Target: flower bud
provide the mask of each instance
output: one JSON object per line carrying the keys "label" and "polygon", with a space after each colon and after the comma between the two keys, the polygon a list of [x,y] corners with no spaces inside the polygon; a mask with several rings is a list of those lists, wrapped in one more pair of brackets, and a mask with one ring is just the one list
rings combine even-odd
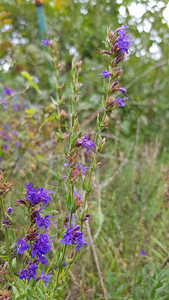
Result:
{"label": "flower bud", "polygon": [[10,215],[12,211],[12,209],[13,208],[9,207],[6,212],[9,216]]}

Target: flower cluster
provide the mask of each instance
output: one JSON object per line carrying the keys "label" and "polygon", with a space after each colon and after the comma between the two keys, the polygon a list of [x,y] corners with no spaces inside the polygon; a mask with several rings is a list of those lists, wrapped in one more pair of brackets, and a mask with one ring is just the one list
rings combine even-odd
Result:
{"label": "flower cluster", "polygon": [[[22,254],[26,250],[30,249],[32,259],[31,259],[26,268],[22,270],[19,274],[19,279],[24,279],[29,281],[31,277],[35,280],[39,280],[41,279],[45,281],[45,285],[49,280],[49,276],[44,274],[44,273],[39,276],[35,277],[37,274],[38,264],[41,263],[44,267],[48,260],[45,256],[50,252],[51,246],[50,236],[46,233],[48,228],[51,228],[50,224],[52,223],[49,215],[41,216],[41,213],[45,211],[47,205],[51,199],[50,195],[53,191],[46,190],[40,186],[37,190],[30,185],[32,184],[27,184],[26,189],[26,196],[24,200],[17,201],[20,203],[28,207],[30,207],[31,211],[30,216],[30,220],[33,224],[26,235],[23,239],[19,238],[17,241],[17,246],[16,250],[18,254]],[[46,205],[41,207],[35,211],[35,205],[40,205]],[[44,227],[45,233],[39,233],[39,229]],[[34,224],[36,224],[37,228],[34,227]]]}
{"label": "flower cluster", "polygon": [[106,101],[106,106],[107,110],[110,110],[118,107],[119,106],[124,107],[122,106],[126,106],[124,101],[128,99],[127,97],[120,98],[119,96],[116,100],[112,95],[117,92],[121,92],[123,94],[127,93],[125,89],[119,87],[119,83],[116,79],[120,77],[122,73],[122,67],[116,68],[119,63],[125,58],[125,54],[129,54],[129,49],[133,43],[131,41],[132,37],[130,33],[127,29],[128,29],[128,26],[124,25],[123,25],[114,32],[110,30],[108,30],[108,39],[109,51],[107,50],[102,50],[99,52],[108,56],[110,60],[109,71],[101,71],[100,77],[106,79],[106,81],[109,76],[110,78],[110,86],[107,91],[107,92],[109,96]]}
{"label": "flower cluster", "polygon": [[38,191],[34,189],[31,185],[32,184],[27,184],[26,189],[26,195],[25,200],[29,201],[32,207],[33,206],[34,206],[41,203],[46,204],[51,200],[51,198],[50,194],[55,192],[47,190],[43,189],[45,188],[39,187],[38,186]]}
{"label": "flower cluster", "polygon": [[75,145],[77,147],[82,147],[86,149],[87,154],[89,154],[89,152],[90,150],[95,153],[96,150],[95,145],[96,143],[89,139],[88,136],[84,136],[76,140]]}
{"label": "flower cluster", "polygon": [[60,241],[60,243],[69,245],[76,244],[78,245],[76,246],[75,247],[76,252],[78,249],[83,248],[81,247],[85,244],[89,244],[83,239],[83,234],[80,230],[79,232],[80,226],[81,225],[77,225],[74,227],[72,223],[69,229],[68,227],[67,230],[64,236],[63,237]]}

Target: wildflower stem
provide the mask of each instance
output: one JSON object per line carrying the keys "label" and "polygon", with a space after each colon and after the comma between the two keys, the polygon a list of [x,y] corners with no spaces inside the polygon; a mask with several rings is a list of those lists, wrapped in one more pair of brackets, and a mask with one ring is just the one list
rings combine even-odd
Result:
{"label": "wildflower stem", "polygon": [[[8,262],[10,273],[17,288],[20,294],[21,294],[21,292],[16,282],[12,268],[11,261],[11,257],[10,248],[9,239],[8,228],[4,227],[5,232],[6,246],[8,258]],[[1,195],[0,198],[0,203],[2,214],[3,219],[5,220],[5,213],[3,201],[3,197]]]}

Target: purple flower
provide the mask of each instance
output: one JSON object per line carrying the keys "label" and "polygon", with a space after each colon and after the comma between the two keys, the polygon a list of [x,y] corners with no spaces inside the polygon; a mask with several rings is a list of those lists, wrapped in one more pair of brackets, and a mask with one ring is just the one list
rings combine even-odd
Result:
{"label": "purple flower", "polygon": [[42,264],[45,268],[45,264],[48,263],[48,259],[43,256],[39,256],[37,260],[42,263]]}
{"label": "purple flower", "polygon": [[38,275],[37,280],[40,280],[41,279],[45,281],[45,285],[47,286],[47,284],[50,280],[49,281],[49,277],[53,277],[55,275],[46,275],[50,273],[47,273],[45,274],[42,270],[41,272],[41,276],[39,276]]}
{"label": "purple flower", "polygon": [[132,37],[128,30],[125,30],[129,27],[125,25],[123,25],[115,32],[117,32],[119,36],[116,39],[116,44],[122,54],[125,54],[126,51],[127,55],[129,53],[129,49],[133,43],[131,43],[131,37]]}
{"label": "purple flower", "polygon": [[7,144],[5,144],[3,145],[4,149],[4,150],[8,150],[8,148],[9,148]]}
{"label": "purple flower", "polygon": [[[65,216],[64,227],[68,227],[70,218],[70,210],[69,213],[66,217]],[[72,220],[70,221],[74,222],[75,221],[75,217],[76,216],[72,215]]]}
{"label": "purple flower", "polygon": [[43,42],[43,45],[46,46],[49,44],[49,41],[47,37]]}
{"label": "purple flower", "polygon": [[107,80],[108,77],[112,75],[110,72],[106,71],[101,71],[101,74],[97,74],[100,75],[100,78],[105,78]]}
{"label": "purple flower", "polygon": [[68,162],[64,163],[64,166],[69,166],[68,159],[64,159]]}
{"label": "purple flower", "polygon": [[82,171],[82,175],[86,173],[86,170],[89,168],[84,166],[80,163],[74,167],[74,169],[80,171],[78,172]]}
{"label": "purple flower", "polygon": [[76,192],[75,189],[73,195],[76,200],[77,201],[81,201],[82,197],[79,193],[80,192]]}
{"label": "purple flower", "polygon": [[12,140],[11,139],[11,138],[8,133],[5,133],[4,139],[8,141]]}
{"label": "purple flower", "polygon": [[32,257],[36,256],[36,254],[39,258],[40,257],[47,254],[50,250],[51,246],[49,240],[49,236],[45,234],[40,234],[39,238],[34,242],[33,243],[32,248],[31,252],[32,250]]}
{"label": "purple flower", "polygon": [[32,184],[27,184],[26,189],[26,195],[25,200],[29,201],[31,202],[31,206],[36,206],[34,205],[41,203],[39,202],[44,202],[42,203],[46,204],[51,200],[51,196],[48,194],[53,193],[55,192],[51,191],[42,189],[44,188],[39,187],[37,192],[31,185]]}
{"label": "purple flower", "polygon": [[146,254],[144,250],[140,250],[141,255],[145,256]]}
{"label": "purple flower", "polygon": [[8,106],[8,102],[7,101],[3,101],[2,105],[4,106]]}
{"label": "purple flower", "polygon": [[84,222],[92,215],[89,213],[87,213],[84,218]]}
{"label": "purple flower", "polygon": [[4,89],[4,93],[5,95],[10,94],[10,95],[15,93],[15,91],[10,89],[7,85]]}
{"label": "purple flower", "polygon": [[35,277],[36,274],[37,276],[36,269],[38,269],[38,268],[37,264],[32,262],[31,260],[29,263],[29,264],[26,269],[22,270],[19,275],[19,277],[21,280],[24,279],[29,281],[31,277],[32,278],[35,280],[36,280]]}
{"label": "purple flower", "polygon": [[95,152],[96,148],[95,147],[95,142],[92,142],[94,141],[88,139],[88,136],[83,136],[85,137],[82,137],[76,140],[75,145],[75,146],[79,147],[82,146],[80,147],[85,147],[88,155],[89,151],[90,150],[93,152]]}
{"label": "purple flower", "polygon": [[115,101],[117,101],[115,102],[121,106],[125,106],[126,103],[122,101],[124,101],[129,98],[126,97],[122,98],[118,97]]}
{"label": "purple flower", "polygon": [[16,130],[14,130],[13,129],[12,134],[17,137],[18,135]]}
{"label": "purple flower", "polygon": [[4,125],[6,130],[9,130],[10,126],[9,128],[9,124],[5,123],[7,124]]}
{"label": "purple flower", "polygon": [[10,215],[12,211],[12,208],[10,206],[6,211],[7,214]]}
{"label": "purple flower", "polygon": [[17,147],[19,147],[21,145],[19,141],[17,141],[13,144]]}
{"label": "purple flower", "polygon": [[39,214],[38,214],[35,220],[38,227],[37,230],[41,227],[45,227],[45,233],[46,231],[50,226],[51,229],[50,224],[51,222],[49,218],[51,217],[49,215],[45,215],[44,219],[42,216],[41,218]]}
{"label": "purple flower", "polygon": [[2,157],[0,155],[0,162],[2,162]]}
{"label": "purple flower", "polygon": [[29,246],[31,245],[26,244],[26,241],[23,239],[19,238],[17,241],[18,246],[16,250],[17,250],[17,253],[21,254],[26,250],[31,247]]}
{"label": "purple flower", "polygon": [[76,225],[74,228],[72,223],[69,229],[68,227],[67,230],[64,236],[63,237],[60,241],[60,243],[64,244],[71,245],[76,243],[77,245],[76,247],[75,245],[75,250],[77,250],[81,248],[84,244],[88,244],[83,238],[83,234],[80,230],[79,232],[80,226],[81,225]]}
{"label": "purple flower", "polygon": [[12,103],[13,111],[16,112],[18,111],[18,104],[14,103]]}

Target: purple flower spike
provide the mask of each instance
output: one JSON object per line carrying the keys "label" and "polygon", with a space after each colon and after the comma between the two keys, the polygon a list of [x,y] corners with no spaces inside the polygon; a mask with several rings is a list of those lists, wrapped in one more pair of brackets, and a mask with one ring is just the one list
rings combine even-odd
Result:
{"label": "purple flower spike", "polygon": [[124,107],[126,103],[122,101],[124,101],[129,98],[126,97],[122,98],[118,97],[115,101],[116,101],[116,103],[123,107],[123,105]]}
{"label": "purple flower spike", "polygon": [[82,146],[80,147],[85,147],[87,152],[87,154],[89,154],[89,150],[92,150],[90,151],[95,152],[96,148],[95,147],[95,142],[92,142],[94,141],[88,139],[88,136],[85,136],[80,138],[75,142],[75,146],[79,147]]}
{"label": "purple flower spike", "polygon": [[108,77],[112,75],[110,72],[106,71],[101,71],[101,74],[97,74],[101,77],[99,78],[105,78],[107,80]]}
{"label": "purple flower spike", "polygon": [[35,281],[36,280],[35,277],[36,274],[37,276],[36,269],[38,269],[38,267],[36,263],[32,263],[32,261],[30,261],[28,267],[20,272],[19,277],[21,280],[24,279],[29,281],[32,277]]}
{"label": "purple flower spike", "polygon": [[43,42],[43,45],[46,46],[49,44],[49,41],[47,37]]}
{"label": "purple flower spike", "polygon": [[122,54],[129,53],[129,49],[133,43],[131,41],[132,36],[131,35],[128,30],[125,29],[129,28],[125,25],[123,25],[115,32],[117,32],[119,36],[116,39],[116,44]]}
{"label": "purple flower spike", "polygon": [[16,250],[17,250],[17,253],[21,254],[26,250],[31,247],[29,246],[31,245],[26,244],[26,241],[23,239],[19,238],[17,241],[18,246]]}
{"label": "purple flower spike", "polygon": [[15,91],[11,89],[7,86],[4,88],[4,94],[7,95],[7,94],[11,95],[15,93]]}
{"label": "purple flower spike", "polygon": [[145,256],[146,254],[144,250],[140,250],[141,255]]}

